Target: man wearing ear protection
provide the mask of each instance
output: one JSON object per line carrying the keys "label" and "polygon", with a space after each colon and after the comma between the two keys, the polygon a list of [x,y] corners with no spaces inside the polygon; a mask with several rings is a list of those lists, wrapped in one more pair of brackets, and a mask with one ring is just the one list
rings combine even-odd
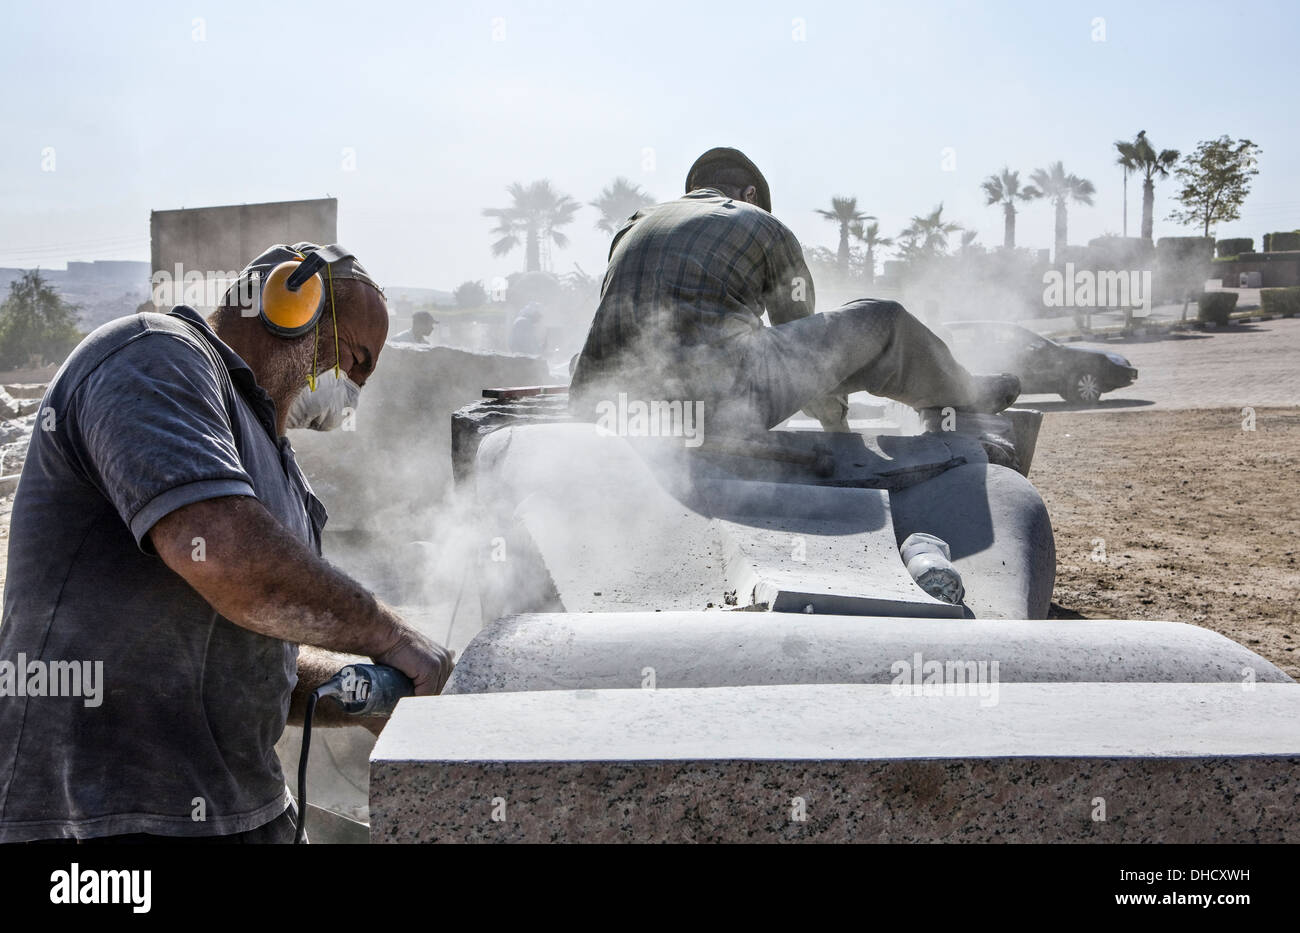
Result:
{"label": "man wearing ear protection", "polygon": [[[359,584],[320,559],[320,534],[326,515],[296,463],[285,430],[293,403],[327,372],[340,390],[323,391],[304,417],[311,426],[327,430],[344,414],[378,363],[389,321],[382,292],[347,249],[305,244],[274,247],[252,262],[207,322],[188,307],[118,319],[95,330],[69,357],[49,387],[15,497],[0,639],[0,841],[85,840],[292,841],[296,818],[274,748],[289,715],[300,716],[306,696],[342,666],[317,649],[367,656],[411,676],[418,694],[437,693],[451,670],[450,654],[424,638]],[[342,722],[342,712],[320,709],[318,723]]]}

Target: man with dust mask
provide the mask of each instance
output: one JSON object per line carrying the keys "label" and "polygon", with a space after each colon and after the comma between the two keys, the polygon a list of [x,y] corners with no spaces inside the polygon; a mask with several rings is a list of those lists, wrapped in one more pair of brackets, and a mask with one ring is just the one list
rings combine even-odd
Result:
{"label": "man with dust mask", "polygon": [[[321,531],[327,515],[297,465],[286,432],[291,411],[301,425],[325,429],[342,424],[379,360],[389,322],[383,293],[345,248],[305,244],[272,247],[252,262],[207,321],[186,306],[117,319],[95,330],[74,350],[51,384],[41,406],[52,416],[34,433],[14,501],[0,644],[0,658],[27,657],[29,667],[87,659],[103,662],[95,699],[45,690],[0,698],[0,842],[108,840],[292,841],[297,819],[274,748],[288,719],[300,720],[307,696],[344,663],[318,649],[368,657],[406,673],[425,696],[440,691],[452,667],[449,652],[424,638],[367,590],[320,558]],[[322,705],[315,716],[322,725],[343,723],[344,712]],[[331,381],[296,404],[325,372]]]}

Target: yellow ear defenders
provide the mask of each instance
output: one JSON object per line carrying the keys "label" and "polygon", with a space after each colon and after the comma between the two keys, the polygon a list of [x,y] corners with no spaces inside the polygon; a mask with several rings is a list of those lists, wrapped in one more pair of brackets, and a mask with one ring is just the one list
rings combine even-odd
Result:
{"label": "yellow ear defenders", "polygon": [[311,253],[305,258],[280,262],[260,282],[259,314],[265,326],[280,337],[294,338],[304,335],[315,326],[324,307],[325,297],[325,286],[318,270],[327,263],[316,253]]}
{"label": "yellow ear defenders", "polygon": [[[338,244],[323,246],[300,244],[291,249],[298,255],[277,264],[265,275],[260,284],[258,301],[259,315],[264,325],[273,333],[285,338],[297,338],[317,328],[325,303],[327,290],[332,314],[334,314],[333,264],[346,259],[354,260],[351,271],[346,277],[369,279],[356,265],[353,254]],[[315,391],[317,358],[319,340],[314,342],[312,368],[306,378],[311,391]],[[334,321],[335,347],[335,375],[339,375],[337,317]],[[320,273],[323,267],[329,279],[328,288]]]}
{"label": "yellow ear defenders", "polygon": [[[350,279],[363,282],[383,295],[383,290],[367,273],[348,249],[338,244],[320,246],[306,241],[290,246],[280,244],[270,247],[245,267],[237,284],[240,289],[250,289],[256,296],[250,305],[247,299],[240,300],[243,308],[254,306],[264,326],[275,335],[288,339],[301,337],[318,328],[327,298],[334,318],[335,368],[337,376],[339,342],[337,320],[334,304],[334,279]],[[312,369],[306,379],[314,391],[319,342],[318,338],[314,343]]]}

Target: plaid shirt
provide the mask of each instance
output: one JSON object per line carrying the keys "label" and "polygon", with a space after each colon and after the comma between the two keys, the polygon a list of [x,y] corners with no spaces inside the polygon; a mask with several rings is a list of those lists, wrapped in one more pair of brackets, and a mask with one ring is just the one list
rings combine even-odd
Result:
{"label": "plaid shirt", "polygon": [[798,241],[784,224],[759,207],[729,198],[713,188],[699,188],[679,199],[636,212],[614,237],[597,310],[573,376],[571,394],[578,398],[588,391],[605,391],[614,386],[651,391],[664,378],[727,350],[727,345],[762,328],[761,317],[765,309],[773,326],[813,314],[815,290]]}

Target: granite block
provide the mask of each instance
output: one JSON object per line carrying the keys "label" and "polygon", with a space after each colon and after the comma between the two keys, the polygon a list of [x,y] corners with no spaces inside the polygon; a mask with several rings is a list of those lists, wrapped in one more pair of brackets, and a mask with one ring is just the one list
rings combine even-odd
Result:
{"label": "granite block", "polygon": [[1184,623],[1128,620],[944,620],[713,611],[585,614],[530,614],[503,619],[484,628],[465,649],[445,689],[446,694],[573,689],[640,688],[651,671],[657,688],[675,688],[789,684],[892,683],[896,663],[924,659],[985,662],[1002,682],[1291,682],[1287,675],[1261,656],[1213,631]]}
{"label": "granite block", "polygon": [[996,703],[974,694],[929,696],[882,685],[820,685],[661,690],[559,691],[418,698],[402,701],[371,756],[371,839],[375,842],[741,842],[1096,841],[1109,842],[1300,842],[1300,684],[1000,684]]}

